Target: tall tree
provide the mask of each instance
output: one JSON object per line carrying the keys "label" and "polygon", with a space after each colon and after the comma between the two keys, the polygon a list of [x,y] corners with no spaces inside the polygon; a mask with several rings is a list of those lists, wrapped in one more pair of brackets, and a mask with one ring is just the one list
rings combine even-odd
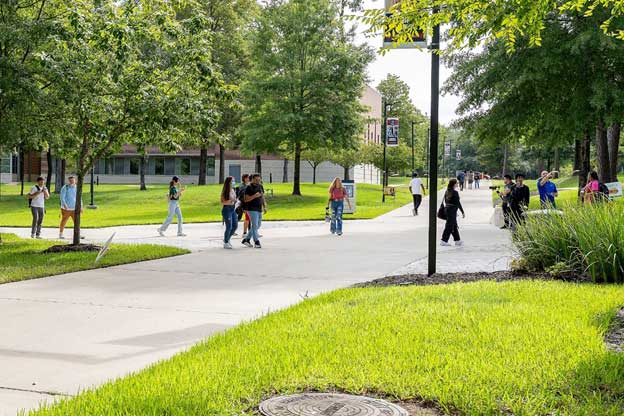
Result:
{"label": "tall tree", "polygon": [[301,155],[304,150],[324,147],[330,140],[339,147],[348,146],[355,140],[362,126],[361,119],[363,109],[359,102],[364,86],[366,65],[373,58],[368,48],[344,41],[344,22],[338,18],[338,8],[328,0],[269,0],[261,13],[252,41],[252,53],[254,65],[245,88],[246,107],[244,148],[256,153],[286,150],[294,155],[293,195],[300,195]]}

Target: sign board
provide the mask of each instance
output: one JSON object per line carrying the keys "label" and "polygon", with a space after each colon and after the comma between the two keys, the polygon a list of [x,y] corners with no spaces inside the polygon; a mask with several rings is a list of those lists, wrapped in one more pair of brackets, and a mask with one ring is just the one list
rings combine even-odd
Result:
{"label": "sign board", "polygon": [[399,118],[387,118],[386,125],[386,146],[399,146]]}
{"label": "sign board", "polygon": [[101,259],[108,251],[111,243],[116,234],[116,232],[111,235],[111,236],[106,242],[99,252],[96,258],[95,262],[97,265]]}
{"label": "sign board", "polygon": [[445,142],[444,147],[444,155],[445,157],[449,157],[451,154],[451,144],[449,142]]}
{"label": "sign board", "polygon": [[605,184],[606,186],[609,190],[609,198],[612,199],[616,198],[621,197],[623,196],[623,192],[622,185],[620,182],[614,182],[612,183],[607,183]]}
{"label": "sign board", "polygon": [[354,180],[343,180],[343,185],[347,192],[347,194],[351,203],[351,210],[345,200],[343,211],[344,214],[354,214],[356,210],[356,200],[357,196],[356,191],[356,184]]}
{"label": "sign board", "polygon": [[456,160],[459,160],[457,161],[461,160],[461,151],[462,150],[458,149],[456,151]]}
{"label": "sign board", "polygon": [[[390,28],[386,25],[384,28],[383,43],[383,47],[389,48],[404,49],[427,48],[427,43],[426,36],[424,32],[420,30],[410,36],[408,41],[400,44],[397,43],[399,37],[399,33],[394,28]],[[399,3],[403,0],[385,0],[386,17],[391,17],[392,15],[391,8]],[[410,26],[408,19],[404,20],[404,26]]]}

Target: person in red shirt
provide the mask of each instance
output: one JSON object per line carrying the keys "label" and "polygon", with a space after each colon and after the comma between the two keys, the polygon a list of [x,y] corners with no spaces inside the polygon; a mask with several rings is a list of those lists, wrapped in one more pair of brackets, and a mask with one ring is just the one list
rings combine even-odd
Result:
{"label": "person in red shirt", "polygon": [[344,202],[346,200],[351,210],[351,203],[349,199],[347,191],[344,187],[340,178],[336,176],[329,189],[329,195],[328,208],[331,208],[331,216],[330,229],[331,233],[339,236],[342,235],[342,231]]}

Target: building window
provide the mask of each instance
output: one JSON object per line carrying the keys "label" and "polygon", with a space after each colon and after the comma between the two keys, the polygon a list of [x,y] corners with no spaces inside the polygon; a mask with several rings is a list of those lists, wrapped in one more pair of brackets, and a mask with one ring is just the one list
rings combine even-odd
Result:
{"label": "building window", "polygon": [[206,170],[206,175],[212,177],[216,176],[215,175],[215,156],[209,156],[207,157]]}
{"label": "building window", "polygon": [[191,175],[198,175],[199,173],[200,158],[192,158],[191,161]]}
{"label": "building window", "polygon": [[114,172],[114,160],[112,159],[106,159],[105,162],[105,173],[109,175],[112,175]]}
{"label": "building window", "polygon": [[0,173],[11,173],[11,161],[10,157],[2,157],[0,160]]}
{"label": "building window", "polygon": [[174,175],[175,173],[175,159],[172,157],[165,159],[165,174],[168,175]]}
{"label": "building window", "polygon": [[189,158],[182,158],[180,162],[180,174],[183,175],[190,175],[191,171],[191,163]]}
{"label": "building window", "polygon": [[122,158],[115,158],[114,169],[114,174],[117,175],[124,175],[125,173],[125,160]]}
{"label": "building window", "polygon": [[165,159],[163,158],[156,158],[154,162],[154,174],[157,175],[164,175],[165,173]]}
{"label": "building window", "polygon": [[139,174],[140,166],[140,159],[138,158],[133,158],[131,159],[130,160],[130,174],[134,175],[138,175]]}

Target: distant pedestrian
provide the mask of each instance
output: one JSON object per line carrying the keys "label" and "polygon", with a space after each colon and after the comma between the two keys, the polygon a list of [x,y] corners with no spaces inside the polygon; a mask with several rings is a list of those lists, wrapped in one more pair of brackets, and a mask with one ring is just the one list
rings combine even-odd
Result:
{"label": "distant pedestrian", "polygon": [[244,218],[243,234],[241,238],[245,239],[247,235],[249,228],[250,222],[248,213],[246,209],[246,205],[244,201],[245,197],[245,188],[249,185],[250,181],[250,174],[243,174],[241,180],[242,182],[238,190],[237,198],[239,202],[237,208],[238,217],[236,218],[240,221]]}
{"label": "distant pedestrian", "polygon": [[511,228],[511,194],[512,190],[515,185],[512,179],[511,175],[506,174],[503,179],[504,183],[504,187],[502,192],[497,191],[502,201],[502,208],[504,220],[504,224],[501,228]]}
{"label": "distant pedestrian", "polygon": [[463,218],[465,218],[465,213],[460,201],[460,196],[458,190],[458,183],[457,179],[450,179],[447,189],[444,195],[444,203],[446,218],[446,222],[440,245],[443,246],[450,246],[449,240],[452,234],[456,246],[463,246],[459,232],[457,220],[458,210],[462,213]]}
{"label": "distant pedestrian", "polygon": [[481,172],[475,172],[474,175],[474,185],[475,189],[480,189]]}
{"label": "distant pedestrian", "polygon": [[180,197],[186,192],[186,188],[181,188],[179,177],[174,176],[170,182],[169,187],[169,191],[167,195],[168,203],[168,215],[162,226],[157,229],[160,236],[164,236],[164,233],[173,221],[175,215],[177,218],[177,235],[180,237],[185,237],[186,235],[183,231],[183,219],[181,210],[179,204]]}
{"label": "distant pedestrian", "polygon": [[556,209],[556,204],[555,199],[558,195],[557,186],[550,180],[555,176],[555,172],[542,171],[540,179],[537,180],[537,188],[539,193],[541,206],[543,209],[547,209],[551,208]]}
{"label": "distant pedestrian", "polygon": [[339,236],[343,235],[343,219],[344,201],[346,200],[351,210],[351,205],[346,188],[344,188],[341,178],[336,177],[331,184],[329,190],[329,199],[328,204],[331,211],[330,232]]}
{"label": "distant pedestrian", "polygon": [[245,238],[242,240],[242,244],[248,247],[252,247],[251,241],[253,238],[255,248],[262,248],[260,240],[259,229],[263,213],[266,212],[266,203],[264,200],[263,188],[261,184],[262,179],[260,174],[255,173],[251,177],[251,183],[246,187],[244,200],[250,220],[250,228]]}
{"label": "distant pedestrian", "polygon": [[474,176],[474,172],[472,170],[468,172],[467,177],[468,185],[468,189],[473,189]]}
{"label": "distant pedestrian", "polygon": [[422,202],[422,197],[425,192],[425,188],[423,184],[421,179],[419,178],[417,173],[412,173],[412,179],[409,185],[409,189],[413,197],[413,201],[414,207],[412,211],[414,216],[418,216],[418,209]]}
{"label": "distant pedestrian", "polygon": [[[59,239],[64,239],[64,229],[70,217],[74,223],[75,219],[76,201],[76,180],[74,175],[70,175],[68,178],[68,183],[61,188],[60,196],[61,212],[61,220],[59,230]],[[81,202],[81,214],[83,211],[83,205]]]}
{"label": "distant pedestrian", "polygon": [[235,208],[237,201],[236,191],[233,188],[233,182],[234,178],[230,176],[225,179],[221,194],[222,214],[225,225],[224,240],[224,248],[229,250],[233,248],[230,242],[231,238],[234,234],[238,226],[238,217]]}
{"label": "distant pedestrian", "polygon": [[460,192],[461,191],[463,191],[465,186],[466,174],[466,172],[464,171],[459,171],[457,178],[459,185]]}
{"label": "distant pedestrian", "polygon": [[41,239],[41,230],[45,212],[45,200],[50,198],[49,190],[45,186],[45,182],[43,177],[38,177],[36,181],[36,185],[32,187],[28,195],[32,217],[31,238]]}
{"label": "distant pedestrian", "polygon": [[512,224],[512,228],[515,229],[515,226],[525,221],[526,217],[526,211],[528,210],[530,202],[530,190],[524,183],[525,178],[524,174],[518,173],[516,176],[516,182],[511,191],[510,198],[510,207]]}

